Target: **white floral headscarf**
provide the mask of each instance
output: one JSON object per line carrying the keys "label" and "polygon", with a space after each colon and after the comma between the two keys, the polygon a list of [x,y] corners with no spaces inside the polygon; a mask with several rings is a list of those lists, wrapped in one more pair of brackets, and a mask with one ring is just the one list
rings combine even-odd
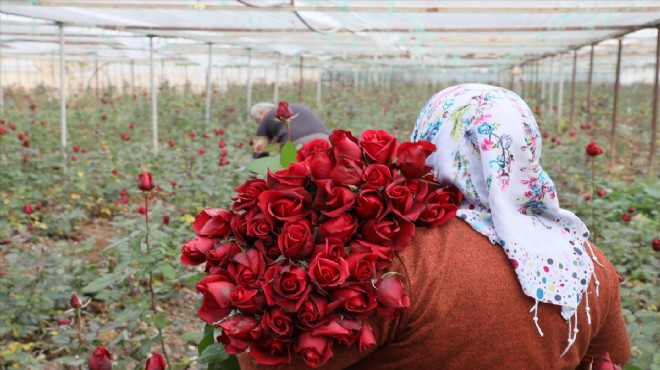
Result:
{"label": "white floral headscarf", "polygon": [[539,333],[543,335],[537,316],[538,302],[561,306],[564,319],[569,320],[569,349],[576,337],[570,335],[571,321],[595,271],[592,259],[585,249],[589,233],[584,223],[570,211],[560,208],[554,183],[540,165],[541,149],[541,137],[538,126],[530,109],[518,95],[503,88],[479,84],[462,84],[445,89],[433,96],[421,111],[412,134],[412,141],[425,140],[433,142],[438,148],[427,160],[439,181],[453,183],[461,189],[465,197],[456,215],[504,249],[516,273],[524,294],[534,299],[536,303],[532,308]]}

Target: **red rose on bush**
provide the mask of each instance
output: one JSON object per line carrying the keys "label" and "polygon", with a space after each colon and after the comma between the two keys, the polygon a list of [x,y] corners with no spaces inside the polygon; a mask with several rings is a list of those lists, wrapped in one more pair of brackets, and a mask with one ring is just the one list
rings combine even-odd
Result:
{"label": "red rose on bush", "polygon": [[278,238],[278,245],[283,256],[295,259],[303,259],[308,257],[314,247],[314,238],[311,225],[308,220],[303,219],[298,221],[291,221],[284,224]]}
{"label": "red rose on bush", "polygon": [[185,265],[191,265],[195,266],[206,262],[208,253],[213,249],[216,243],[216,240],[206,237],[195,237],[189,241],[182,247],[181,262]]}
{"label": "red rose on bush", "polygon": [[166,362],[163,356],[159,353],[154,353],[154,355],[152,356],[147,360],[145,370],[162,370],[166,369]]}
{"label": "red rose on bush", "polygon": [[586,154],[590,156],[595,156],[602,155],[604,152],[602,148],[595,142],[590,142],[585,148]]}
{"label": "red rose on bush", "polygon": [[626,213],[621,216],[622,221],[623,221],[627,223],[631,221],[632,220],[632,216],[631,215]]}
{"label": "red rose on bush", "polygon": [[321,213],[329,217],[336,217],[348,211],[353,205],[355,199],[355,195],[349,188],[342,186],[335,186],[331,180],[319,180],[317,183],[317,193],[313,205],[314,208],[321,210]]}
{"label": "red rose on bush", "polygon": [[262,255],[257,249],[250,248],[237,254],[232,259],[232,263],[228,264],[227,271],[237,284],[247,284],[250,286],[255,286],[263,275],[266,267],[265,261]]}
{"label": "red rose on bush", "polygon": [[376,164],[366,167],[362,176],[362,180],[366,182],[362,187],[364,188],[381,189],[389,184],[392,180],[392,175],[391,171],[388,166],[380,164]]}
{"label": "red rose on bush", "polygon": [[262,334],[262,331],[258,321],[253,316],[234,315],[218,324],[218,327],[222,328],[222,334],[217,337],[218,342],[223,343],[228,354],[235,354],[243,352],[249,347],[253,340],[260,338]]}
{"label": "red rose on bush", "polygon": [[336,287],[344,283],[349,276],[348,265],[344,259],[340,257],[335,260],[328,259],[318,254],[311,262],[307,270],[311,281],[317,288],[320,292],[325,293],[326,289]]}
{"label": "red rose on bush", "polygon": [[362,190],[356,199],[355,214],[361,219],[373,219],[378,220],[382,218],[389,210],[378,191],[371,189],[365,189],[367,190]]}
{"label": "red rose on bush", "polygon": [[364,223],[362,227],[362,233],[365,240],[374,243],[392,247],[396,251],[397,251],[408,245],[410,241],[414,236],[415,232],[415,225],[405,220],[388,219],[384,219],[379,221],[373,220],[369,220]]}
{"label": "red rose on bush", "polygon": [[295,221],[307,216],[310,213],[311,195],[302,188],[296,188],[281,191],[277,190],[267,190],[260,194],[258,202],[258,206],[270,221],[273,222],[273,219],[280,221]]}
{"label": "red rose on bush", "polygon": [[275,306],[265,312],[262,318],[261,324],[264,330],[268,330],[274,333],[278,336],[283,337],[288,337],[292,335],[294,329],[293,320],[291,316],[287,313],[283,311],[279,306]]}
{"label": "red rose on bush", "polygon": [[378,304],[378,307],[377,311],[379,315],[385,318],[393,319],[404,311],[411,305],[408,296],[404,293],[403,284],[399,278],[394,276],[390,276],[380,279],[376,285],[376,296]]}
{"label": "red rose on bush", "polygon": [[311,287],[307,273],[300,267],[293,265],[288,265],[284,266],[278,265],[273,265],[266,270],[265,277],[261,284],[268,304],[281,306],[287,312],[294,312],[298,311],[300,307],[311,291]]}
{"label": "red rose on bush", "polygon": [[312,368],[316,368],[325,364],[333,355],[331,348],[331,341],[325,336],[316,336],[311,334],[311,332],[303,332],[298,338],[294,347],[295,352],[299,354],[305,363]]}
{"label": "red rose on bush", "polygon": [[426,158],[437,149],[435,145],[427,141],[419,141],[417,142],[407,142],[402,144],[398,147],[396,164],[406,178],[412,179],[420,177],[428,173],[432,168],[426,165]]}
{"label": "red rose on bush", "polygon": [[106,348],[102,346],[98,346],[93,350],[91,355],[88,359],[88,366],[90,370],[111,370],[112,368],[111,354],[109,352]]}
{"label": "red rose on bush", "polygon": [[151,191],[155,186],[154,181],[153,183],[152,175],[148,172],[144,172],[138,175],[138,188],[143,191]]}
{"label": "red rose on bush", "polygon": [[290,120],[293,115],[289,108],[289,106],[287,102],[283,101],[280,101],[275,116],[277,119],[284,122]]}
{"label": "red rose on bush", "polygon": [[314,294],[310,294],[306,300],[302,304],[296,314],[298,319],[295,324],[303,330],[315,328],[320,325],[325,321],[328,302],[327,298]]}
{"label": "red rose on bush", "polygon": [[308,172],[307,168],[303,163],[292,162],[287,169],[280,170],[274,173],[268,170],[268,177],[267,177],[269,189],[278,190],[293,188],[305,187],[309,181]]}
{"label": "red rose on bush", "polygon": [[263,337],[259,340],[254,341],[250,347],[250,351],[248,352],[258,364],[268,365],[291,364],[290,343],[281,340],[273,337]]}
{"label": "red rose on bush", "polygon": [[236,196],[231,198],[234,202],[231,208],[235,211],[246,209],[252,207],[257,203],[259,194],[268,189],[266,181],[259,179],[250,179],[245,182],[236,188],[237,194]]}
{"label": "red rose on bush", "polygon": [[372,163],[386,164],[390,164],[395,154],[397,147],[397,139],[386,131],[382,130],[365,130],[360,137],[359,142],[367,159]]}
{"label": "red rose on bush", "polygon": [[337,238],[345,243],[349,242],[357,228],[357,222],[356,217],[348,213],[345,213],[337,217],[332,218],[320,225],[318,229],[318,237],[320,240],[331,237]]}
{"label": "red rose on bush", "polygon": [[236,286],[231,282],[229,277],[224,275],[210,275],[198,282],[195,289],[203,294],[202,304],[198,311],[199,318],[209,324],[213,324],[225,318],[232,311],[232,305],[229,297]]}
{"label": "red rose on bush", "polygon": [[652,238],[652,249],[655,251],[660,251],[660,239],[658,239],[654,238],[653,240]]}
{"label": "red rose on bush", "polygon": [[202,210],[196,218],[192,226],[193,231],[199,236],[226,238],[231,232],[231,222],[233,217],[235,217],[235,213],[224,209],[216,208]]}

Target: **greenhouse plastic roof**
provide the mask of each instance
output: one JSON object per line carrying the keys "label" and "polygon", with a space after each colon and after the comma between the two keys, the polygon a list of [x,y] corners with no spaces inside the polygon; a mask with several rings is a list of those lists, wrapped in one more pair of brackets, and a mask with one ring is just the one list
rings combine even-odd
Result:
{"label": "greenhouse plastic roof", "polygon": [[271,65],[277,57],[305,57],[306,63],[360,63],[366,65],[442,67],[454,68],[473,67],[506,68],[598,43],[595,52],[600,56],[616,55],[617,42],[610,39],[626,35],[623,46],[629,63],[644,63],[652,59],[655,49],[657,30],[648,28],[660,25],[660,1],[558,1],[554,0],[468,1],[254,0],[249,1],[227,0],[94,0],[0,0],[0,47],[3,55],[27,55],[47,57],[59,50],[59,23],[64,24],[67,58],[95,56],[102,59],[144,60],[148,58],[149,42],[147,36],[153,36],[158,58],[177,59],[197,64],[207,63],[208,44],[213,43],[214,65],[245,65],[249,49],[253,64]]}

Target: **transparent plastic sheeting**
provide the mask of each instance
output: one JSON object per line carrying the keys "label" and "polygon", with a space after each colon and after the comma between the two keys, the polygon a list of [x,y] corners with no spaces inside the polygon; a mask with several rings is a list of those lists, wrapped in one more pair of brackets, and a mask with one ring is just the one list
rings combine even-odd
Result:
{"label": "transparent plastic sheeting", "polygon": [[[0,46],[3,55],[43,55],[59,50],[59,28],[56,22],[65,24],[66,56],[91,55],[97,58],[125,58],[143,60],[148,58],[148,35],[154,36],[156,58],[176,59],[202,65],[207,62],[208,43],[213,43],[215,66],[247,63],[247,50],[251,48],[255,65],[272,63],[282,57],[290,58],[305,57],[309,65],[349,64],[354,63],[395,67],[402,66],[462,68],[484,67],[497,71],[543,57],[566,52],[573,48],[607,40],[644,26],[660,25],[660,1],[559,1],[553,0],[531,1],[321,1],[295,1],[292,7],[289,0],[214,1],[60,0],[1,0],[0,5]],[[624,39],[630,57],[645,59],[654,55],[656,29],[647,29]],[[616,42],[604,41],[595,51],[604,55],[616,53]]]}

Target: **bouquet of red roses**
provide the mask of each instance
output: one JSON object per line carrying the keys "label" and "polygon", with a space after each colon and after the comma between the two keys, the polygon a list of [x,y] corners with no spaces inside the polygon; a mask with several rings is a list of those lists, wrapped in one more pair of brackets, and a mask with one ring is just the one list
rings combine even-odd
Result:
{"label": "bouquet of red roses", "polygon": [[454,186],[440,187],[424,162],[435,149],[435,144],[423,141],[398,145],[395,137],[383,130],[366,130],[358,140],[350,132],[338,130],[330,135],[329,142],[319,139],[304,144],[297,154],[297,160],[286,169],[268,174],[267,180],[251,179],[239,186],[231,210],[216,208],[203,210],[191,225],[197,236],[183,246],[181,260],[186,265],[205,264],[206,276],[195,288],[204,295],[198,315],[205,322],[223,330],[218,339],[230,355],[247,351],[258,364],[289,364],[294,351],[311,367],[321,366],[331,358],[333,344],[356,346],[361,352],[376,343],[368,318],[373,314],[393,319],[411,305],[397,274],[387,271],[395,252],[404,249],[414,236],[416,226],[439,226],[454,216],[463,196]]}

